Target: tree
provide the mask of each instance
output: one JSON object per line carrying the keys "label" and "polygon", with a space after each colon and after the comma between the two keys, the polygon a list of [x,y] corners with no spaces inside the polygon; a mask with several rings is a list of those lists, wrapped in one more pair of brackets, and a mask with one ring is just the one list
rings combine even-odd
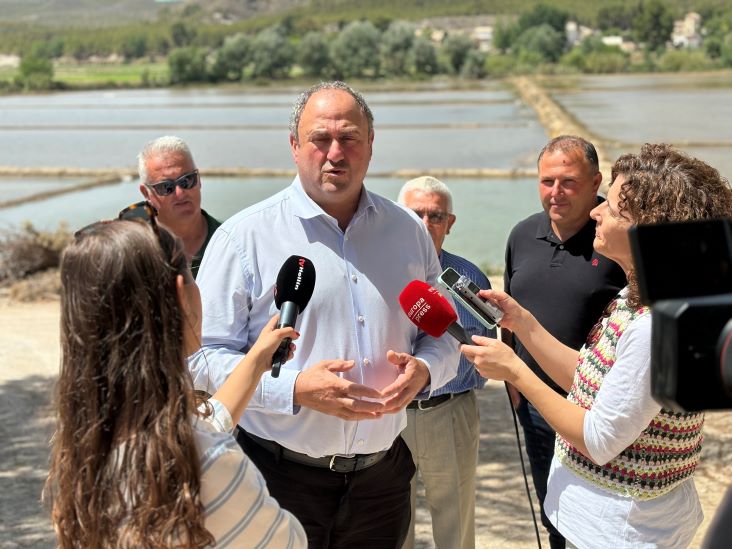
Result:
{"label": "tree", "polygon": [[171,25],[171,36],[174,46],[179,48],[191,45],[196,37],[196,33],[195,29],[189,26],[185,22],[177,21]]}
{"label": "tree", "polygon": [[127,60],[132,59],[137,59],[145,56],[148,51],[147,37],[143,34],[135,33],[125,36],[122,40],[120,48],[120,52]]}
{"label": "tree", "polygon": [[519,34],[530,28],[545,24],[551,26],[556,32],[564,33],[566,24],[569,18],[569,14],[565,11],[547,4],[539,3],[533,7],[530,11],[525,12],[519,17],[518,22]]}
{"label": "tree", "polygon": [[459,74],[468,55],[468,52],[474,47],[470,38],[462,34],[454,34],[447,37],[443,44],[443,51],[447,58],[449,70],[453,74]]}
{"label": "tree", "polygon": [[252,74],[253,78],[282,78],[287,77],[294,61],[295,52],[292,44],[275,28],[267,28],[258,33],[251,45]]}
{"label": "tree", "polygon": [[195,82],[204,82],[208,80],[206,60],[206,54],[204,50],[193,47],[182,48],[174,49],[168,57],[168,61],[171,84],[181,84]]}
{"label": "tree", "polygon": [[513,24],[505,20],[498,20],[494,27],[492,43],[494,48],[503,54],[510,49],[513,45],[520,32],[519,26],[517,24]]}
{"label": "tree", "polygon": [[409,59],[409,54],[415,39],[415,28],[413,24],[403,21],[393,21],[382,35],[381,40],[381,66],[385,75],[390,76],[401,76],[409,73],[409,69],[408,65]]}
{"label": "tree", "polygon": [[252,42],[248,36],[242,33],[237,34],[227,37],[219,50],[217,50],[215,60],[210,72],[212,79],[216,81],[225,80],[234,81],[238,81],[242,79],[242,72],[245,66],[249,64],[251,58]]}
{"label": "tree", "polygon": [[310,31],[305,35],[299,46],[297,58],[299,64],[306,75],[313,76],[323,76],[331,63],[328,45],[323,34],[319,32]]}
{"label": "tree", "polygon": [[22,58],[19,68],[19,73],[16,79],[16,83],[25,90],[45,90],[53,88],[53,64],[49,58],[37,55],[29,54]]}
{"label": "tree", "polygon": [[664,48],[668,40],[673,29],[674,18],[671,12],[661,0],[647,0],[640,3],[637,14],[633,21],[633,25],[632,29],[638,41],[645,42],[648,50],[659,50]]}
{"label": "tree", "polygon": [[631,6],[620,0],[616,0],[612,2],[607,2],[598,8],[597,15],[597,27],[603,30],[616,29],[627,30],[631,29],[637,10],[637,6]]}
{"label": "tree", "polygon": [[524,53],[524,57],[528,59],[541,59],[548,62],[556,62],[561,56],[564,50],[566,41],[564,33],[560,33],[548,24],[542,24],[538,26],[531,27],[524,31],[517,39],[514,45],[519,51]]}
{"label": "tree", "polygon": [[434,45],[429,40],[420,36],[414,40],[410,54],[410,63],[414,68],[416,74],[421,75],[431,75],[435,74],[439,71],[439,67],[436,49]]}
{"label": "tree", "polygon": [[732,67],[732,31],[724,36],[721,42],[720,53],[720,59],[725,67]]}
{"label": "tree", "polygon": [[484,78],[486,75],[486,70],[485,66],[486,56],[481,52],[474,48],[471,48],[468,52],[460,73],[462,77],[466,78],[477,79]]}
{"label": "tree", "polygon": [[379,45],[381,34],[372,23],[355,21],[348,24],[331,44],[331,57],[336,70],[340,76],[345,78],[366,76],[377,77],[379,72]]}

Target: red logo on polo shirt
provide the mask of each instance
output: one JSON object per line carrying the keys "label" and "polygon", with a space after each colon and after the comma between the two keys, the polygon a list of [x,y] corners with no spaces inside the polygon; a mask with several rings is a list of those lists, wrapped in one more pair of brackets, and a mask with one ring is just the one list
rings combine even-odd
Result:
{"label": "red logo on polo shirt", "polygon": [[598,258],[594,258],[591,263],[593,267],[597,267],[599,263],[599,262]]}

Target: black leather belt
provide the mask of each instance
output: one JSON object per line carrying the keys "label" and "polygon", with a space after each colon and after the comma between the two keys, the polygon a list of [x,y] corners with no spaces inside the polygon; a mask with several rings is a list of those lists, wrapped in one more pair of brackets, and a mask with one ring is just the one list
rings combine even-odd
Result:
{"label": "black leather belt", "polygon": [[458,396],[469,393],[472,389],[456,393],[448,393],[421,400],[413,400],[407,405],[407,409],[415,409],[424,410],[435,407]]}
{"label": "black leather belt", "polygon": [[334,472],[343,473],[353,472],[365,469],[374,465],[383,459],[386,455],[388,450],[367,454],[357,454],[353,456],[332,455],[316,458],[302,453],[296,452],[286,448],[274,441],[262,438],[247,432],[240,428],[238,437],[242,436],[274,454],[280,456],[284,459],[300,464],[314,467],[327,468]]}

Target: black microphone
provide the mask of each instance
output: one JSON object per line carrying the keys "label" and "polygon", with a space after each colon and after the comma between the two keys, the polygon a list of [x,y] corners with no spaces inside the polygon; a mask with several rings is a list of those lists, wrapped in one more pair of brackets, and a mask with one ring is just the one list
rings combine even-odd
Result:
{"label": "black microphone", "polygon": [[[274,292],[275,303],[280,312],[280,317],[275,328],[294,327],[298,316],[305,308],[313,294],[315,282],[315,270],[311,261],[305,257],[293,255],[284,262],[278,274]],[[287,361],[290,350],[291,338],[285,338],[273,355],[271,377],[278,377],[281,366]]]}

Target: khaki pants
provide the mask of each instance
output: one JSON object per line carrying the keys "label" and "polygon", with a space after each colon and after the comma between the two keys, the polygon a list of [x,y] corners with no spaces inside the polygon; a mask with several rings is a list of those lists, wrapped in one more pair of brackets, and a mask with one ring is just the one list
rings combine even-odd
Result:
{"label": "khaki pants", "polygon": [[[470,391],[435,407],[425,410],[407,409],[408,425],[401,434],[409,448],[425,488],[425,494],[432,520],[433,538],[437,549],[475,549],[475,493],[479,438],[479,413],[475,391]],[[412,516],[409,532],[403,548],[414,549],[414,538],[416,483],[416,474],[413,479],[411,496]]]}

